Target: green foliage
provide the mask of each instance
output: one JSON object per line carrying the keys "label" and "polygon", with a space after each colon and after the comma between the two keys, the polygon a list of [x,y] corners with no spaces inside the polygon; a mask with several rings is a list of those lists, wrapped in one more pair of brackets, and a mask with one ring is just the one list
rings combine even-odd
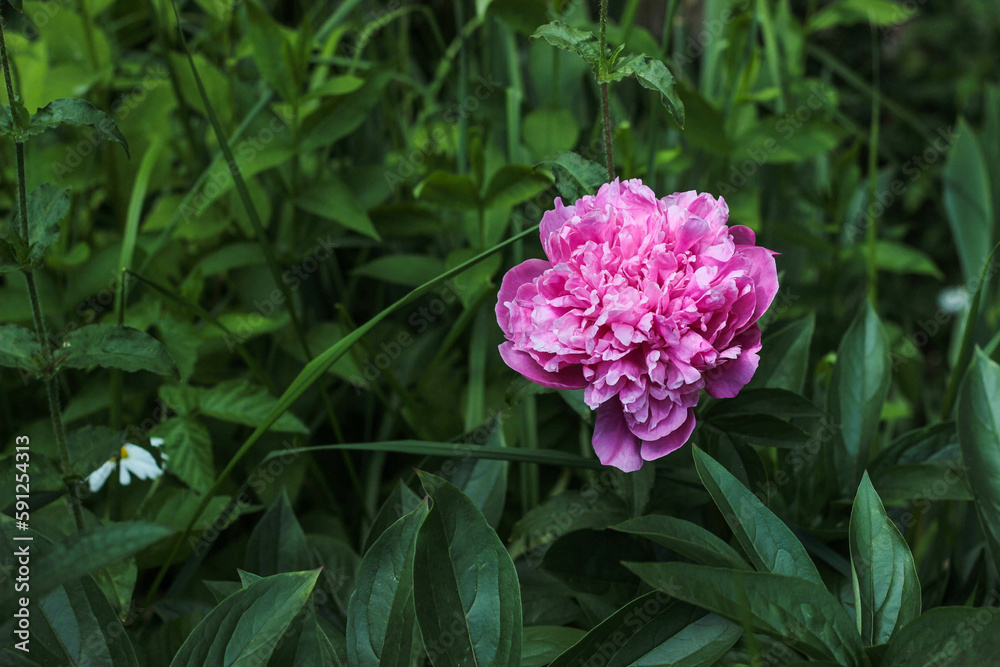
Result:
{"label": "green foliage", "polygon": [[[603,27],[598,4],[551,0],[459,0],[451,3],[305,2],[8,2],[1,9],[11,91],[0,93],[0,457],[9,483],[0,486],[0,572],[16,582],[16,551],[31,537],[31,587],[0,594],[0,665],[291,665],[745,666],[806,664],[875,667],[990,665],[997,654],[1000,551],[1000,259],[1000,97],[996,6],[851,0],[670,3],[610,2]],[[690,443],[628,475],[601,465],[591,448],[595,417],[582,390],[551,390],[518,377],[497,354],[496,295],[509,268],[543,256],[538,225],[558,195],[566,207],[601,188],[609,174],[642,181],[660,196],[692,189],[726,199],[731,225],[744,225],[775,255],[781,288],[761,322],[762,345],[753,378],[733,399],[700,394]],[[30,597],[31,652],[15,648],[20,595]],[[607,166],[602,88],[606,89],[612,163]],[[126,442],[149,455],[119,462]],[[122,485],[118,467],[147,466]],[[87,479],[97,470],[111,473],[96,492]]]}

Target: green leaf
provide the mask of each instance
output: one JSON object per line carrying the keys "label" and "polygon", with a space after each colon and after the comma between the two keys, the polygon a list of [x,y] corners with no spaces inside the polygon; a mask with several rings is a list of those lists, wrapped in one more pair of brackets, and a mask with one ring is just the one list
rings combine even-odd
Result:
{"label": "green leaf", "polygon": [[248,21],[247,32],[252,47],[257,67],[265,81],[276,90],[285,101],[293,101],[297,96],[295,85],[295,74],[288,62],[291,45],[278,25],[263,6],[255,0],[251,0],[246,3]]}
{"label": "green leaf", "polygon": [[444,270],[444,262],[438,258],[425,255],[411,254],[397,254],[380,257],[354,269],[352,274],[386,282],[411,287],[422,284]]}
{"label": "green leaf", "polygon": [[474,211],[478,210],[481,203],[477,185],[469,176],[454,174],[438,170],[429,174],[417,187],[414,192],[415,197],[425,204],[451,209]]}
{"label": "green leaf", "polygon": [[154,437],[160,437],[164,439],[163,450],[165,455],[169,460],[166,466],[167,471],[173,474],[195,491],[201,493],[205,492],[210,488],[214,475],[213,453],[210,432],[201,421],[192,416],[171,417],[155,427],[150,435]]}
{"label": "green leaf", "polygon": [[[260,427],[265,414],[274,407],[277,401],[265,388],[244,379],[235,379],[220,382],[212,387],[206,388],[187,385],[163,385],[160,390],[160,396],[173,409],[181,414],[197,413],[224,421],[255,427]],[[284,413],[270,426],[273,431],[305,434],[309,434],[309,429],[297,417],[290,413]]]}
{"label": "green leaf", "polygon": [[552,183],[552,179],[545,174],[535,171],[529,166],[523,165],[509,164],[500,168],[490,181],[486,189],[483,205],[485,209],[510,207],[528,200],[546,191]]}
{"label": "green leaf", "polygon": [[31,117],[30,124],[27,131],[27,136],[35,135],[64,124],[78,126],[88,126],[94,128],[101,139],[120,143],[129,157],[129,149],[126,139],[117,126],[113,118],[96,108],[88,102],[82,99],[70,98],[63,98],[54,100],[36,111]]}
{"label": "green leaf", "polygon": [[860,638],[851,620],[838,601],[822,584],[800,578],[762,572],[750,572],[676,562],[666,563],[624,563],[646,582],[671,596],[721,615],[737,623],[749,625],[750,629],[779,638],[813,658],[832,659],[847,667],[859,667],[865,662]]}
{"label": "green leaf", "polygon": [[286,490],[282,489],[281,493],[255,526],[247,543],[244,561],[246,569],[261,576],[268,576],[281,573],[302,571],[314,567],[305,535],[295,515],[288,498]]}
{"label": "green leaf", "polygon": [[354,231],[379,241],[381,238],[374,226],[365,208],[352,191],[339,178],[327,177],[310,185],[298,195],[294,203],[301,209],[327,220],[332,220]]}
{"label": "green leaf", "polygon": [[592,32],[585,32],[571,27],[560,21],[554,21],[539,27],[531,37],[531,39],[543,39],[557,48],[575,53],[597,71],[601,59],[600,42]]}
{"label": "green leaf", "polygon": [[537,166],[548,166],[553,173],[558,191],[567,204],[572,203],[585,195],[594,195],[607,180],[608,173],[605,166],[587,159],[574,152],[565,151],[557,154],[550,160],[544,161]]}
{"label": "green leaf", "polygon": [[965,120],[960,118],[954,144],[948,152],[942,176],[944,184],[944,205],[959,256],[966,285],[973,284],[978,277],[994,244],[994,221],[990,179],[983,153],[975,133]]}
{"label": "green leaf", "polygon": [[711,419],[712,425],[726,432],[729,437],[737,444],[749,444],[774,447],[791,448],[797,447],[809,441],[811,435],[801,429],[778,418],[767,414],[743,415],[742,414],[717,416]]}
{"label": "green leaf", "polygon": [[674,517],[654,514],[640,517],[612,526],[612,529],[647,538],[697,562],[708,565],[738,569],[751,569],[743,557],[725,542],[707,530],[696,524]]}
{"label": "green leaf", "polygon": [[[906,275],[927,275],[944,281],[945,276],[930,257],[923,252],[906,244],[885,240],[877,240],[875,247],[875,262],[878,269],[887,272]],[[858,255],[862,256],[863,251],[858,247]]]}
{"label": "green leaf", "polygon": [[567,109],[555,109],[541,108],[528,113],[524,118],[522,132],[525,145],[540,159],[544,159],[563,151],[569,151],[576,145],[580,132],[572,112]]}
{"label": "green leaf", "polygon": [[844,26],[862,23],[878,26],[886,26],[906,22],[916,14],[915,6],[905,6],[891,0],[836,0],[814,14],[808,22],[806,27],[808,31],[822,30],[838,26]]}
{"label": "green leaf", "polygon": [[695,445],[693,452],[695,466],[699,476],[756,569],[777,574],[798,577],[814,583],[822,583],[822,579],[808,553],[789,528],[734,476],[715,460]]}
{"label": "green leaf", "polygon": [[920,585],[910,549],[894,523],[889,518],[866,472],[858,489],[851,515],[849,532],[852,572],[855,583],[855,609],[862,638],[867,646],[886,643],[893,633],[920,615],[921,605]]}
{"label": "green leaf", "polygon": [[898,631],[889,642],[880,664],[895,667],[965,667],[991,664],[1000,652],[1000,613],[994,608],[940,607],[928,611]]}
{"label": "green leaf", "polygon": [[607,487],[589,486],[583,491],[567,491],[548,499],[522,516],[514,526],[511,537],[512,549],[527,549],[526,558],[529,562],[539,562],[549,546],[561,536],[574,531],[586,529],[603,529],[626,520],[630,517],[625,503],[615,494],[602,492]]}
{"label": "green leaf", "polygon": [[577,628],[555,626],[529,626],[524,628],[521,661],[521,667],[545,667],[585,636],[586,632]]}
{"label": "green leaf", "polygon": [[319,569],[314,571],[279,574],[256,581],[225,599],[195,627],[171,662],[171,667],[246,667],[264,664],[307,601],[319,574]]}
{"label": "green leaf", "polygon": [[742,634],[741,627],[714,614],[706,614],[703,610],[675,601],[660,591],[654,591],[629,602],[600,623],[551,663],[550,667],[583,667],[590,664],[593,657],[601,655],[603,665],[610,667],[651,667],[669,664],[673,667],[708,667],[732,647]]}
{"label": "green leaf", "polygon": [[177,371],[174,363],[158,340],[143,332],[133,328],[108,325],[88,325],[70,332],[64,339],[62,348],[55,351],[56,360],[63,367],[88,369],[93,366],[116,368],[129,372],[144,370],[161,375],[175,375]]}
{"label": "green leaf", "polygon": [[392,493],[385,500],[372,521],[364,540],[361,553],[365,554],[382,533],[403,516],[415,509],[420,503],[420,497],[411,490],[409,486],[400,480],[393,489]]}
{"label": "green leaf", "polygon": [[122,433],[106,426],[88,425],[67,434],[67,448],[71,465],[76,472],[86,475],[113,457],[120,455],[120,450],[123,446]]}
{"label": "green leaf", "polygon": [[780,388],[762,388],[760,389],[744,389],[735,397],[719,401],[712,405],[705,415],[709,417],[728,415],[769,415],[782,419],[789,419],[805,417],[818,417],[823,415],[823,410],[798,393]]}
{"label": "green leaf", "polygon": [[798,393],[802,391],[809,368],[809,350],[815,326],[815,315],[811,314],[806,317],[789,323],[765,336],[760,356],[759,366],[747,388],[776,388]]}
{"label": "green leaf", "polygon": [[309,609],[294,622],[288,633],[279,643],[268,663],[268,667],[340,667],[341,663],[335,646],[323,628],[315,610]]}
{"label": "green leaf", "polygon": [[89,531],[72,535],[64,542],[47,545],[41,556],[32,562],[31,597],[40,599],[48,593],[118,560],[127,558],[170,535],[172,531],[165,527],[149,523],[128,521],[103,525]]}
{"label": "green leaf", "polygon": [[616,81],[628,76],[635,76],[642,86],[659,93],[662,104],[683,130],[685,123],[685,108],[677,92],[675,79],[664,63],[657,59],[653,59],[643,55],[630,55],[618,61],[607,80]]}
{"label": "green leaf", "polygon": [[435,664],[518,665],[521,654],[522,624],[521,598],[517,574],[511,559],[499,538],[473,503],[453,485],[438,477],[420,472],[420,478],[426,492],[432,501],[432,507],[418,533],[414,564],[414,602],[425,649]]}
{"label": "green leaf", "polygon": [[845,333],[838,350],[837,361],[831,380],[828,395],[828,408],[834,422],[840,425],[839,448],[831,448],[841,488],[854,485],[868,463],[870,445],[876,433],[891,378],[889,346],[882,324],[871,303],[867,299],[862,309]]}
{"label": "green leaf", "polygon": [[60,222],[69,211],[70,203],[67,190],[51,184],[44,184],[32,192],[28,198],[29,246],[29,263],[32,268],[39,268],[43,266],[46,249],[57,242],[60,237]]}
{"label": "green leaf", "polygon": [[355,589],[348,606],[347,629],[349,659],[352,665],[409,667],[415,620],[413,603],[414,561],[418,533],[428,514],[428,504],[420,503],[416,508],[399,519],[384,531],[364,556],[357,574]]}
{"label": "green leaf", "polygon": [[977,349],[959,393],[957,420],[959,441],[970,487],[976,502],[975,507],[980,519],[988,548],[995,564],[1000,570],[1000,397],[1000,367],[982,351]]}
{"label": "green leaf", "polygon": [[39,366],[37,362],[41,361],[42,350],[35,332],[15,324],[1,324],[0,329],[0,366],[20,369],[34,372],[38,371]]}

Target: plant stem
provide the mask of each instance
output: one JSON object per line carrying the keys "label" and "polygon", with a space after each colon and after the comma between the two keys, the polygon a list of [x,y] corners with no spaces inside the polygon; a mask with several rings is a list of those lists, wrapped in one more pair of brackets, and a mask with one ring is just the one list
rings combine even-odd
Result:
{"label": "plant stem", "polygon": [[608,83],[603,80],[607,73],[608,65],[605,60],[606,54],[606,32],[608,0],[601,0],[600,11],[600,66],[599,77],[601,81],[601,91],[605,149],[606,149],[606,160],[609,182],[615,179],[609,104]]}
{"label": "plant stem", "polygon": [[[53,429],[60,456],[61,470],[78,532],[84,529],[81,501],[75,491],[75,475],[69,458],[64,427],[62,420],[57,387],[55,383],[53,358],[50,348],[36,283],[30,265],[22,270],[26,280],[35,328],[36,335],[39,341],[45,369],[45,383]],[[26,247],[29,239],[24,148],[23,141],[17,140],[15,145],[18,185],[18,215],[20,222],[20,236]],[[8,101],[12,109],[15,99],[10,72],[10,68],[5,41],[3,20],[0,16],[0,52]],[[14,122],[20,131],[18,121]]]}

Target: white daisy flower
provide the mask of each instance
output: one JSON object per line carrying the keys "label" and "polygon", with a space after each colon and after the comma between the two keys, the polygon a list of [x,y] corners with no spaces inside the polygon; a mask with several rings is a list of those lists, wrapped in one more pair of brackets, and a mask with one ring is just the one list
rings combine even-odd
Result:
{"label": "white daisy flower", "polygon": [[[150,437],[150,445],[157,448],[161,448],[165,441],[162,437]],[[165,453],[167,452],[161,450],[161,459],[165,462],[169,460],[169,456]],[[164,464],[164,468],[166,467]]]}
{"label": "white daisy flower", "polygon": [[[120,455],[109,460],[88,476],[87,480],[92,493],[98,491],[106,482],[114,470],[117,461],[119,468],[119,480],[122,485],[129,485],[132,474],[141,479],[154,479],[160,476],[163,471],[158,465],[152,454],[141,447],[127,442],[120,450]],[[161,442],[157,446],[162,445],[162,439],[156,439]]]}

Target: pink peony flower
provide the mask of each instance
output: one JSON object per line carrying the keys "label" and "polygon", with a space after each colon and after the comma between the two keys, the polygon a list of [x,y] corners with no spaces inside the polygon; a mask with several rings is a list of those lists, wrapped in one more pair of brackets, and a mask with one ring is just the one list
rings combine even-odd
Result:
{"label": "pink peony flower", "polygon": [[774,252],[755,245],[755,234],[745,226],[727,227],[728,208],[724,200],[691,191],[659,198],[638,180],[616,181],[566,207],[558,197],[540,221],[541,240],[548,260],[528,259],[504,275],[495,314],[507,340],[499,347],[502,358],[513,369],[540,385],[563,389],[585,389],[586,404],[598,410],[593,445],[601,462],[630,472],[673,451],[686,443],[695,425],[694,409],[701,389],[716,398],[734,397],[751,378],[758,366],[761,334],[757,321],[770,305],[778,288]]}

